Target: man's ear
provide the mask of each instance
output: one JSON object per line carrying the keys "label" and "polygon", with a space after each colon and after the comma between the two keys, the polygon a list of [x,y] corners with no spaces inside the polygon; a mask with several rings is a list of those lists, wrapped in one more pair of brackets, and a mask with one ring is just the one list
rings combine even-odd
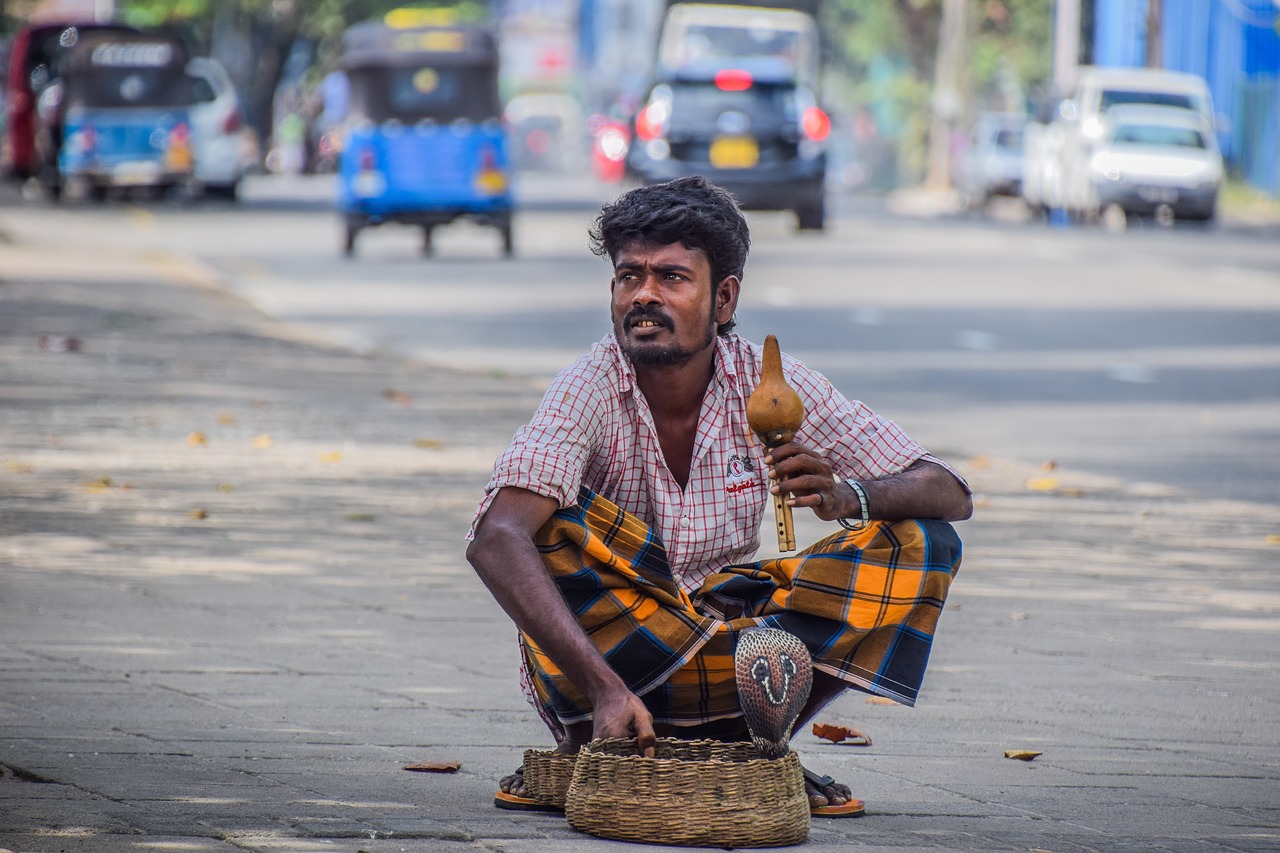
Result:
{"label": "man's ear", "polygon": [[729,322],[735,313],[740,291],[740,281],[736,275],[730,275],[723,278],[715,290],[715,317],[717,324],[723,324]]}

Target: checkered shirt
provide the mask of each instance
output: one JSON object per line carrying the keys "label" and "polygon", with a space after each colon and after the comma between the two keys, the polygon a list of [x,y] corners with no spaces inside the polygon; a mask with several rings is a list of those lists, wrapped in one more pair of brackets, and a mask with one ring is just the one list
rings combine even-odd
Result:
{"label": "checkered shirt", "polygon": [[[758,549],[761,521],[770,497],[764,446],[746,424],[746,404],[760,379],[762,348],[735,335],[718,337],[714,372],[699,416],[687,488],[682,489],[666,466],[649,406],[637,385],[634,369],[611,333],[553,380],[531,422],[519,430],[507,450],[498,459],[467,538],[471,537],[499,488],[518,487],[555,499],[563,509],[575,504],[582,484],[648,523],[666,546],[674,578],[687,593],[696,591],[707,576],[729,565],[750,561]],[[804,401],[806,415],[795,440],[823,454],[841,477],[871,481],[899,472],[921,458],[940,463],[894,424],[860,402],[845,399],[824,376],[783,354],[783,373]]]}

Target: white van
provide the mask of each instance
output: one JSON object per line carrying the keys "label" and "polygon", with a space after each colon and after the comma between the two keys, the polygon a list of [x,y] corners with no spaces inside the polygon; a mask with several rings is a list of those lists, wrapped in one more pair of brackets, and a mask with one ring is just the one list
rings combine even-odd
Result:
{"label": "white van", "polygon": [[809,14],[793,9],[678,2],[668,10],[660,36],[658,52],[658,76],[662,79],[723,68],[745,67],[751,69],[781,71],[801,85],[816,89],[819,75],[820,55],[816,23]]}
{"label": "white van", "polygon": [[1051,123],[1029,134],[1024,168],[1023,195],[1032,207],[1061,208],[1074,212],[1084,212],[1089,204],[1089,164],[1106,131],[1106,114],[1112,107],[1132,105],[1175,108],[1199,113],[1212,125],[1215,117],[1207,81],[1197,75],[1146,68],[1106,68],[1083,66],[1077,70],[1070,96],[1061,102]]}

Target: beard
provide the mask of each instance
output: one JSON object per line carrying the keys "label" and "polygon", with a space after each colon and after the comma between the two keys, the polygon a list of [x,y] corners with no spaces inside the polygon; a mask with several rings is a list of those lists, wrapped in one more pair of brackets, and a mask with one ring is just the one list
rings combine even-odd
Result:
{"label": "beard", "polygon": [[634,339],[625,333],[639,321],[650,320],[669,330],[674,330],[672,319],[664,312],[655,308],[635,307],[620,320],[615,320],[614,325],[615,336],[622,350],[635,366],[658,367],[677,366],[685,363],[714,343],[716,335],[716,324],[713,316],[709,317],[705,336],[697,346],[692,348],[676,343],[660,343]]}

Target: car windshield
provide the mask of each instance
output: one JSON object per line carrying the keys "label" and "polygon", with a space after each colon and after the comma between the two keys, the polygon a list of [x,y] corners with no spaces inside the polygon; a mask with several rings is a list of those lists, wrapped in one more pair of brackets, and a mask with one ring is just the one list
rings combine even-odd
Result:
{"label": "car windshield", "polygon": [[672,111],[673,123],[682,117],[689,123],[715,122],[720,115],[728,111],[739,111],[755,122],[795,118],[794,86],[758,83],[742,91],[723,90],[711,83],[674,85]]}
{"label": "car windshield", "polygon": [[1023,132],[1020,130],[1006,129],[1002,129],[995,134],[994,143],[996,147],[1011,150],[1021,150],[1023,146]]}
{"label": "car windshield", "polygon": [[1100,110],[1104,112],[1112,107],[1127,105],[1145,105],[1175,107],[1189,110],[1198,111],[1200,106],[1196,98],[1186,93],[1153,92],[1128,90],[1103,90],[1100,99]]}
{"label": "car windshield", "polygon": [[395,119],[410,121],[429,119],[448,121],[463,118],[480,121],[500,116],[502,111],[499,101],[495,70],[484,68],[418,66],[360,69],[351,72],[351,105],[354,112],[376,121]]}
{"label": "car windshield", "polygon": [[169,107],[190,105],[193,100],[193,81],[183,73],[170,68],[142,67],[116,67],[104,68],[98,67],[88,74],[75,75],[69,86],[69,103],[78,106],[115,108],[138,107]]}
{"label": "car windshield", "polygon": [[1163,125],[1139,124],[1126,124],[1118,126],[1112,136],[1112,141],[1117,144],[1200,149],[1205,149],[1207,145],[1204,136],[1195,129]]}

